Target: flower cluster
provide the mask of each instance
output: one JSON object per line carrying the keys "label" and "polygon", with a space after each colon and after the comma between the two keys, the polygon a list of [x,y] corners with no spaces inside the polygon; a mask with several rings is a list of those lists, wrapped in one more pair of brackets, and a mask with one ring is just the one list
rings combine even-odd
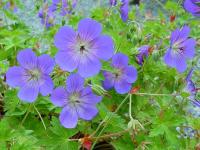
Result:
{"label": "flower cluster", "polygon": [[[62,125],[67,128],[72,128],[77,127],[78,119],[89,120],[93,119],[97,115],[98,111],[96,105],[101,101],[102,97],[93,93],[92,88],[85,83],[85,78],[92,77],[102,72],[105,81],[102,81],[102,86],[107,90],[114,88],[118,94],[123,94],[127,93],[131,90],[132,84],[137,80],[137,72],[136,68],[129,64],[129,59],[125,54],[119,53],[114,54],[114,42],[110,36],[102,34],[102,25],[98,22],[89,18],[85,18],[80,21],[76,30],[69,26],[60,27],[54,37],[54,44],[58,51],[55,57],[55,61],[48,55],[44,54],[37,57],[31,49],[26,49],[19,52],[17,58],[19,66],[13,66],[6,72],[7,84],[12,87],[16,87],[20,88],[18,96],[22,101],[33,102],[37,99],[39,93],[44,96],[51,94],[50,99],[54,105],[63,108],[59,118]],[[170,45],[164,57],[164,62],[169,66],[175,68],[180,72],[184,72],[187,68],[186,60],[195,56],[195,47],[196,43],[194,39],[189,37],[190,29],[187,25],[182,28],[174,30],[171,35]],[[47,28],[53,25],[52,21],[54,17],[53,13],[60,6],[61,9],[60,14],[65,15],[70,12],[67,1],[54,0],[50,8],[46,3],[43,9],[39,12],[39,16],[42,18],[42,22]],[[66,78],[66,87],[58,87],[54,89],[54,85],[50,75],[56,63],[63,71],[67,71],[71,74]],[[191,94],[190,98],[195,105],[200,106],[199,101],[195,100],[195,87],[191,79],[193,71],[192,69],[185,80],[187,84],[186,89]],[[152,50],[150,46],[146,45],[139,48],[139,53],[136,57],[138,64],[142,66],[144,61],[144,57],[148,57]],[[128,18],[128,0],[122,0],[120,8],[122,21],[126,21]],[[111,62],[110,65],[113,70],[102,70],[102,61]],[[112,6],[116,5],[116,1],[109,1]],[[76,1],[74,1],[73,7],[75,7]]]}
{"label": "flower cluster", "polygon": [[49,7],[47,2],[45,2],[42,8],[41,10],[40,8],[38,15],[40,19],[41,17],[41,23],[45,25],[46,28],[48,28],[54,25],[55,15],[54,13],[58,10],[60,9],[60,15],[63,16],[68,15],[66,14],[71,14],[73,9],[76,7],[77,1],[78,0],[73,0],[71,5],[68,0],[52,0],[52,3]]}
{"label": "flower cluster", "polygon": [[195,137],[197,133],[197,131],[191,127],[185,126],[181,127],[177,127],[176,129],[178,133],[179,133],[178,138],[186,138],[184,139],[189,138],[190,138],[190,139]]}
{"label": "flower cluster", "polygon": [[51,102],[55,105],[63,108],[59,118],[62,125],[67,128],[72,128],[76,127],[79,118],[86,120],[90,120],[96,116],[98,112],[96,105],[103,97],[93,94],[91,87],[88,86],[84,87],[84,78],[93,76],[99,73],[101,69],[101,60],[107,61],[112,57],[112,66],[115,68],[113,73],[104,70],[105,80],[102,85],[107,89],[114,87],[118,93],[123,94],[128,92],[131,88],[132,83],[137,79],[137,72],[135,68],[128,64],[128,58],[125,54],[118,53],[114,55],[114,44],[112,38],[106,35],[101,35],[102,28],[101,24],[96,21],[89,18],[80,20],[77,31],[74,31],[71,27],[67,26],[61,27],[55,36],[55,45],[59,50],[55,57],[55,61],[64,71],[73,72],[77,69],[77,73],[73,73],[69,75],[66,81],[66,88],[62,87],[57,87],[54,91],[53,89],[54,85],[50,75],[54,67],[54,60],[48,55],[44,54],[38,57],[35,54],[31,49],[26,49],[19,52],[17,59],[20,65],[12,67],[7,71],[6,76],[8,85],[12,87],[18,87],[20,88],[18,96],[21,100],[28,102],[34,102],[40,92],[44,97],[51,93]]}
{"label": "flower cluster", "polygon": [[45,2],[42,8],[43,9],[40,9],[38,13],[38,17],[41,18],[41,23],[47,28],[48,28],[54,25],[54,21],[55,17],[53,10],[49,7],[48,6],[47,2],[46,4]]}
{"label": "flower cluster", "polygon": [[55,11],[60,9],[60,15],[63,16],[68,15],[66,14],[71,14],[73,9],[75,8],[78,0],[72,0],[71,4],[68,0],[52,0],[52,5],[50,6],[50,10],[51,8],[54,12]]}

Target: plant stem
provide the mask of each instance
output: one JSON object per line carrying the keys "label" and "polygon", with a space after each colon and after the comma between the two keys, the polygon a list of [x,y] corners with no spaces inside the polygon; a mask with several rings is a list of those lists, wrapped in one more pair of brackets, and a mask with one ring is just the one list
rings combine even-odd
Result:
{"label": "plant stem", "polygon": [[32,105],[31,103],[27,109],[27,111],[20,125],[22,126],[23,125],[25,121],[28,116],[28,114],[29,114],[31,110]]}
{"label": "plant stem", "polygon": [[115,111],[116,112],[113,113],[109,116],[107,118],[107,115],[104,119],[99,125],[96,130],[92,133],[90,137],[94,136],[99,130],[101,126],[105,123],[104,127],[103,128],[98,135],[94,141],[94,142],[91,149],[93,149],[94,146],[98,140],[98,139],[101,135],[107,126],[110,120],[112,119],[113,115],[114,114],[116,114],[126,101],[130,95],[129,93],[123,100]]}
{"label": "plant stem", "polygon": [[177,94],[158,94],[154,93],[156,94],[152,93],[154,94],[148,93],[133,93],[133,95],[139,95],[143,96],[141,95],[154,96],[177,96]]}
{"label": "plant stem", "polygon": [[102,136],[96,137],[91,138],[95,140],[96,139],[103,139],[113,137],[120,136],[125,133],[129,132],[129,130],[125,130],[115,133],[107,134]]}
{"label": "plant stem", "polygon": [[38,114],[41,120],[45,130],[46,130],[46,126],[42,117],[40,113],[34,104],[33,103],[34,108]]}
{"label": "plant stem", "polygon": [[130,95],[129,100],[129,115],[130,119],[133,119],[131,112],[132,114],[132,95]]}
{"label": "plant stem", "polygon": [[[114,137],[120,136],[124,134],[125,133],[129,132],[129,130],[125,130],[115,133],[106,134],[102,136],[96,137],[91,137],[90,140],[103,139]],[[81,141],[82,138],[78,139],[68,139],[68,141]]]}

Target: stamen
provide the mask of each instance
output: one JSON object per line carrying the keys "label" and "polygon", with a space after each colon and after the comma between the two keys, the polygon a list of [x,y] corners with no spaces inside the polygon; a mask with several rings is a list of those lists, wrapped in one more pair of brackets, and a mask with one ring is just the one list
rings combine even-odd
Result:
{"label": "stamen", "polygon": [[80,103],[79,94],[77,93],[75,93],[71,95],[70,98],[69,98],[71,103],[75,105]]}
{"label": "stamen", "polygon": [[80,47],[80,51],[83,53],[84,50],[85,52],[85,46],[81,45]]}
{"label": "stamen", "polygon": [[37,69],[33,69],[35,70],[29,70],[28,72],[30,76],[30,79],[28,80],[33,80],[37,81],[41,78],[41,74],[39,70]]}

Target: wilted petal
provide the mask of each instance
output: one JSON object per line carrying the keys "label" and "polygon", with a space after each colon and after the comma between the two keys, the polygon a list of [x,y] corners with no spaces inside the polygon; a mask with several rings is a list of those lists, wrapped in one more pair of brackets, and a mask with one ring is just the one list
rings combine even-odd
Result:
{"label": "wilted petal", "polygon": [[76,109],[74,107],[66,106],[62,109],[62,110],[60,114],[59,119],[62,125],[66,128],[75,128],[77,124],[78,120],[78,117]]}
{"label": "wilted petal", "polygon": [[25,83],[23,76],[25,75],[25,70],[21,67],[14,66],[14,67],[9,68],[9,69],[6,74],[6,81],[9,86],[14,87],[18,87],[16,86],[20,87],[24,85]]}
{"label": "wilted petal", "polygon": [[48,55],[46,54],[44,54],[38,57],[38,66],[40,70],[44,73],[49,74],[53,71],[54,65],[55,64],[53,59]]}
{"label": "wilted petal", "polygon": [[102,28],[101,24],[96,21],[89,18],[87,18],[80,20],[80,21],[78,25],[78,34],[81,38],[82,39],[88,41],[90,41],[98,37],[100,34],[102,30]]}
{"label": "wilted petal", "polygon": [[22,87],[21,88],[18,93],[18,97],[22,100],[26,102],[31,102],[35,101],[39,93],[39,87],[37,86],[30,86],[26,85]]}
{"label": "wilted petal", "polygon": [[17,59],[19,63],[23,68],[30,69],[37,67],[37,58],[34,52],[30,49],[25,49],[21,51],[20,51],[17,56]]}
{"label": "wilted petal", "polygon": [[54,90],[53,91],[50,98],[52,103],[56,106],[62,107],[67,103],[68,99],[68,94],[66,90],[62,87],[59,87]]}
{"label": "wilted petal", "polygon": [[98,113],[98,110],[95,105],[87,104],[81,104],[77,109],[78,114],[80,118],[86,120],[90,120],[94,118]]}
{"label": "wilted petal", "polygon": [[84,78],[83,78],[78,74],[73,74],[69,75],[66,82],[67,86],[67,91],[71,93],[74,92],[78,92],[84,88]]}

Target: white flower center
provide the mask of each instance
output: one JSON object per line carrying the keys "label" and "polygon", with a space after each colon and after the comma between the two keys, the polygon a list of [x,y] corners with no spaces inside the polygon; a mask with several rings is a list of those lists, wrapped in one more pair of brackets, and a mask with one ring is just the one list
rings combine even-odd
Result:
{"label": "white flower center", "polygon": [[29,80],[32,80],[37,81],[41,79],[41,73],[39,69],[35,69],[31,70],[28,70],[28,73],[30,77]]}
{"label": "white flower center", "polygon": [[117,80],[120,79],[123,72],[121,69],[114,69],[113,73],[115,76],[116,81]]}
{"label": "white flower center", "polygon": [[173,51],[177,54],[183,54],[184,52],[184,47],[182,47],[180,46],[180,42],[175,42],[177,43],[174,43],[172,47]]}
{"label": "white flower center", "polygon": [[73,93],[70,97],[69,99],[71,104],[76,105],[80,103],[80,94],[78,93]]}

